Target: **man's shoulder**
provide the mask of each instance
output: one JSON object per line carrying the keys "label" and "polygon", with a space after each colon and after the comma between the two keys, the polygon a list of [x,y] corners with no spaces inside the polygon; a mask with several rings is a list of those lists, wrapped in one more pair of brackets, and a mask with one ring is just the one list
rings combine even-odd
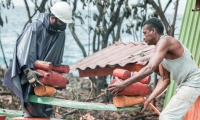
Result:
{"label": "man's shoulder", "polygon": [[171,36],[165,35],[167,36],[164,36],[165,39],[171,41],[180,41],[176,38]]}
{"label": "man's shoulder", "polygon": [[161,37],[159,41],[162,45],[167,45],[179,43],[179,40],[174,37],[166,35],[165,35],[161,36]]}
{"label": "man's shoulder", "polygon": [[178,40],[176,38],[168,35],[163,35],[159,38],[161,39],[172,40]]}

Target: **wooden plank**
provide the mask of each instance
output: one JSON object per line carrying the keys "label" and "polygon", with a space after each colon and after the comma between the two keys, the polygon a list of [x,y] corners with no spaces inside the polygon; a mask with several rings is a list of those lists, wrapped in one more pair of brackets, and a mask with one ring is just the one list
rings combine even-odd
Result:
{"label": "wooden plank", "polygon": [[13,117],[20,117],[24,114],[23,113],[22,111],[13,110],[1,109],[0,107],[0,115],[4,116]]}
{"label": "wooden plank", "polygon": [[48,104],[57,106],[73,108],[80,109],[97,110],[114,111],[133,111],[140,112],[141,110],[141,108],[139,107],[134,107],[118,108],[116,107],[112,104],[97,103],[87,102],[82,102],[67,100],[54,98],[46,97],[38,97],[34,95],[30,95],[32,96],[29,96],[29,101],[31,102],[44,104]]}

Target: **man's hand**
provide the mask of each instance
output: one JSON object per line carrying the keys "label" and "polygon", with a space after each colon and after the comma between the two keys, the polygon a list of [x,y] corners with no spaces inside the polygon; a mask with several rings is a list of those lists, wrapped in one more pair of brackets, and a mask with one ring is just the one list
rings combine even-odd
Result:
{"label": "man's hand", "polygon": [[31,68],[26,68],[24,71],[24,73],[26,76],[29,82],[29,83],[33,85],[33,87],[37,86],[37,84],[42,85],[44,84],[42,83],[38,80],[38,77],[40,77],[44,75],[42,74],[30,69]]}
{"label": "man's hand", "polygon": [[140,113],[144,113],[144,111],[148,108],[146,107],[150,105],[148,104],[152,101],[150,101],[147,99],[146,99],[143,104],[143,108]]}
{"label": "man's hand", "polygon": [[146,100],[146,98],[143,99],[145,99],[144,106],[141,112],[139,113],[143,113],[146,109],[149,104],[149,107],[157,114],[158,114],[159,117],[160,115],[160,113],[158,109],[151,103],[150,104],[151,100]]}
{"label": "man's hand", "polygon": [[118,92],[122,91],[125,87],[122,82],[118,77],[115,77],[116,81],[115,83],[108,86],[108,90],[109,90],[111,94],[117,95]]}

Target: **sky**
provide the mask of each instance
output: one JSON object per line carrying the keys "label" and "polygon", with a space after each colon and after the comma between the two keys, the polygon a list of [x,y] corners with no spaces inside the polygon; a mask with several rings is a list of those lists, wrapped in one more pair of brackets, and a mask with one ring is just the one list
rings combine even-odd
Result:
{"label": "sky", "polygon": [[[183,14],[184,13],[184,9],[186,4],[186,0],[179,0],[179,5],[178,14]],[[12,0],[15,5],[18,6],[26,6],[24,4],[24,0]],[[174,4],[171,4],[167,10],[166,13],[173,13],[174,11]],[[160,0],[162,5],[164,6],[162,6],[164,9],[165,6],[163,5],[167,5],[165,4],[169,1],[167,0]],[[27,0],[29,5],[30,6],[34,6],[34,4],[30,1],[32,0]],[[136,0],[130,0],[131,2],[134,1],[138,1]],[[175,2],[175,0],[171,0],[174,2]],[[154,0],[156,1],[158,0]]]}

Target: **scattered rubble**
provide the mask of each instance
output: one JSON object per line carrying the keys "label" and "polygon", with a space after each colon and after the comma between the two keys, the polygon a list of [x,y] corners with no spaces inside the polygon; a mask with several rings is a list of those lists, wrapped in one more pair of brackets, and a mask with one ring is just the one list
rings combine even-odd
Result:
{"label": "scattered rubble", "polygon": [[[57,106],[54,106],[54,112],[51,117],[69,120],[114,120],[112,119],[121,120],[158,120],[158,115],[153,111],[149,108],[146,110],[144,114],[139,114],[133,111],[114,112],[112,111],[102,111],[77,109],[69,108],[65,108]],[[68,78],[69,84],[67,84],[66,89],[62,89],[58,90],[57,91],[55,95],[56,98],[65,99],[69,100],[82,101],[101,103],[111,103],[112,105],[112,98],[113,96],[108,93],[107,94],[105,90],[102,90],[102,93],[97,96],[95,96],[94,91],[94,86],[91,80],[82,78],[75,76],[71,73],[70,73],[65,76]],[[0,73],[0,79],[1,77],[0,84],[0,108],[7,109],[17,110],[21,110],[21,104],[18,98],[9,89],[2,86],[3,77],[4,71]],[[163,106],[165,94],[164,94],[157,98],[156,101],[156,108],[160,111],[161,111]]]}

